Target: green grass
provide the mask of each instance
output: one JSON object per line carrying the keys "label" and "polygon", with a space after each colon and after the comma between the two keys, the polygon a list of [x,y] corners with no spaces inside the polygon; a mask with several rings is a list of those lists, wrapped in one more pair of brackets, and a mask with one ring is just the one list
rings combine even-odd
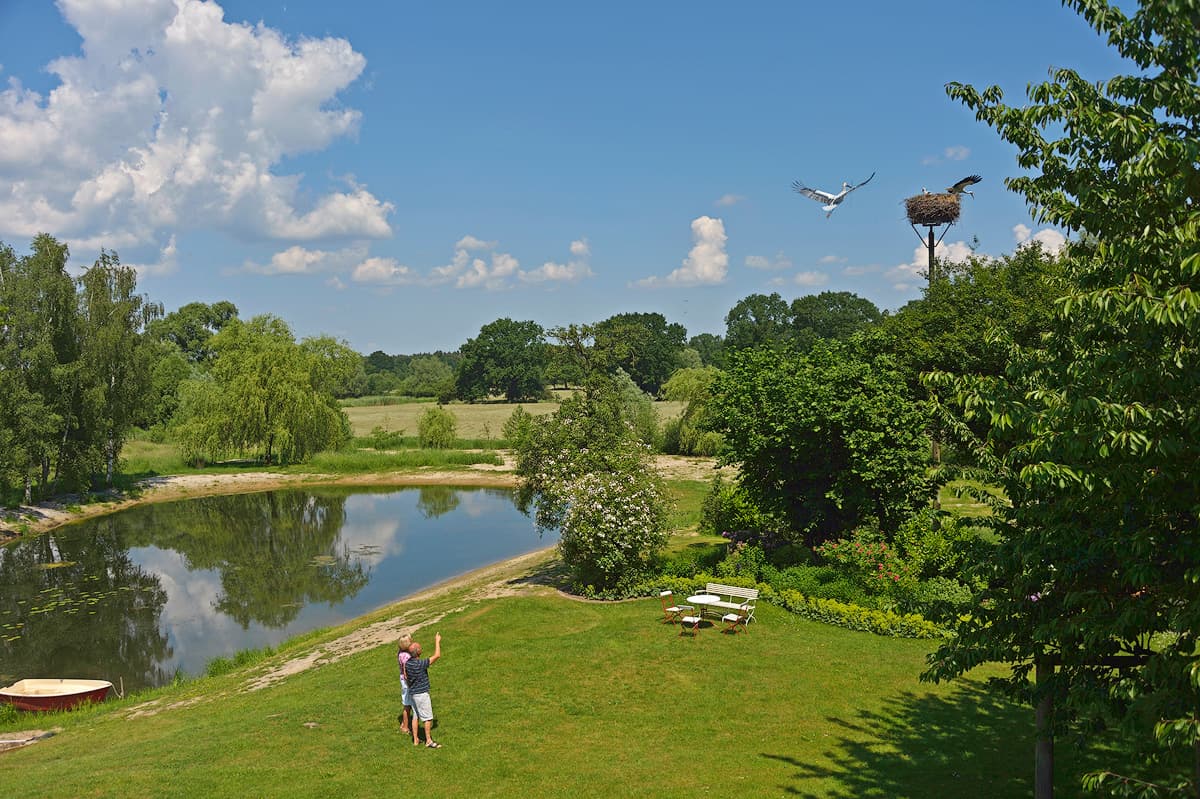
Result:
{"label": "green grass", "polygon": [[[896,797],[958,796],[1019,797],[1031,794],[1033,713],[986,695],[975,678],[948,687],[917,682],[929,644],[873,636],[810,623],[760,603],[757,622],[746,635],[727,636],[707,627],[696,641],[679,635],[678,628],[660,623],[657,600],[602,604],[538,595],[470,601],[460,592],[424,604],[391,609],[408,621],[446,614],[435,626],[444,636],[444,658],[431,669],[441,751],[417,750],[397,729],[399,705],[393,644],[386,644],[296,675],[260,692],[240,691],[244,670],[157,691],[162,705],[199,700],[154,715],[127,720],[131,699],[45,721],[64,728],[57,737],[0,757],[0,779],[9,798],[48,796],[307,797],[399,795],[495,797],[611,797],[614,791],[641,797],[727,796]],[[1074,796],[1086,755],[1064,744],[1057,751],[1058,796]],[[300,653],[294,642],[267,662]],[[425,628],[415,637],[430,647],[433,629]]]}
{"label": "green grass", "polygon": [[995,497],[1002,498],[1004,494],[1000,488],[992,486],[985,487],[983,483],[971,480],[955,480],[942,487],[939,493],[939,502],[942,508],[963,517],[977,518],[991,515],[992,509],[987,503],[978,501],[970,492],[985,491]]}
{"label": "green grass", "polygon": [[353,450],[318,453],[304,463],[284,467],[283,471],[305,473],[313,472],[335,474],[382,472],[423,468],[442,468],[483,464],[500,465],[503,461],[493,452],[486,452],[455,450],[414,449],[384,452],[377,452],[370,450]]}

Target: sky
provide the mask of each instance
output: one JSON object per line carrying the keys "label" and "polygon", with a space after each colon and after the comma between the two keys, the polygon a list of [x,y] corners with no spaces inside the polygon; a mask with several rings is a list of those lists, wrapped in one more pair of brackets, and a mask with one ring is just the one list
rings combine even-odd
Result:
{"label": "sky", "polygon": [[[624,2],[413,3],[402,0],[0,0],[0,239],[22,254],[42,231],[69,243],[73,272],[92,264],[104,247],[139,270],[139,290],[171,311],[188,302],[233,300],[243,318],[269,312],[286,320],[298,336],[333,334],[360,352],[413,353],[456,349],[495,319],[533,320],[545,327],[594,322],[625,312],[659,312],[695,333],[724,333],[727,311],[749,294],[777,292],[787,300],[823,291],[851,291],[889,310],[920,296],[926,251],[905,217],[903,199],[977,173],[983,177],[941,244],[945,256],[1006,255],[1031,238],[1057,248],[1063,235],[1036,224],[1022,198],[1006,189],[1003,179],[1020,174],[1015,149],[944,92],[946,82],[1000,86],[1014,105],[1054,67],[1071,67],[1093,81],[1132,71],[1075,13],[1049,0],[985,2]],[[827,219],[819,204],[792,191],[792,181],[835,192],[875,174]]]}

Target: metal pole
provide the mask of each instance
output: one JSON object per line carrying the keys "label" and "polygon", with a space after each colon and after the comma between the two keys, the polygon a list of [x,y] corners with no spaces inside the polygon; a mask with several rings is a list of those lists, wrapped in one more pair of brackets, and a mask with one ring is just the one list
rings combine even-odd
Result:
{"label": "metal pole", "polygon": [[1035,799],[1053,799],[1053,769],[1054,747],[1052,727],[1053,697],[1048,684],[1053,674],[1054,666],[1045,660],[1038,660],[1036,664],[1035,679],[1037,688],[1044,692],[1038,701],[1035,717],[1036,733],[1035,756]]}
{"label": "metal pole", "polygon": [[935,278],[935,272],[936,268],[935,261],[935,251],[936,245],[934,235],[934,228],[931,224],[928,229],[928,279],[931,286]]}

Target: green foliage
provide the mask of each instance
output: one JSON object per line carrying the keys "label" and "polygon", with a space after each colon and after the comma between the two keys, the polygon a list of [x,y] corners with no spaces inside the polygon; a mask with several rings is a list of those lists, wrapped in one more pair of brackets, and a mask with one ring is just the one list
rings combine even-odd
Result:
{"label": "green foliage", "polygon": [[817,339],[847,340],[855,333],[878,323],[883,317],[878,308],[869,300],[847,291],[836,292],[825,291],[815,295],[809,295],[795,299],[790,306],[791,336],[796,346],[802,350],[809,349]]}
{"label": "green foliage", "polygon": [[513,448],[519,449],[528,441],[532,428],[534,417],[525,410],[523,406],[517,406],[505,422],[502,429],[504,437]]}
{"label": "green foliage", "polygon": [[861,585],[865,587],[871,586],[876,593],[897,593],[912,586],[916,581],[909,564],[905,562],[896,549],[885,542],[862,537],[856,537],[851,539],[830,540],[817,547],[816,552],[826,561],[837,566]]}
{"label": "green foliage", "polygon": [[784,346],[789,340],[791,323],[789,306],[777,292],[769,295],[752,294],[737,302],[725,317],[726,327],[724,346],[727,360],[732,352],[763,347],[776,348]]}
{"label": "green foliage", "polygon": [[372,429],[369,439],[372,448],[379,451],[398,448],[403,446],[404,442],[404,429],[388,431],[381,426],[377,426]]}
{"label": "green foliage", "polygon": [[[1050,333],[1038,347],[1014,348],[1003,380],[932,375],[928,382],[956,409],[962,425],[982,424],[988,432],[978,449],[1012,504],[988,518],[999,539],[976,612],[960,620],[955,636],[938,650],[925,677],[950,679],[987,660],[1012,664],[1007,689],[1029,701],[1053,691],[1057,723],[1079,722],[1082,730],[1113,726],[1148,750],[1139,781],[1190,784],[1200,691],[1192,678],[1200,622],[1198,512],[1195,498],[1200,495],[1200,132],[1200,2],[1147,0],[1130,16],[1101,0],[1069,2],[1137,70],[1097,84],[1068,69],[1055,69],[1049,82],[1028,87],[1028,103],[1009,107],[997,86],[982,90],[952,83],[947,90],[1018,148],[1018,162],[1027,172],[1006,182],[1026,199],[1041,220],[1081,234],[1068,250],[1063,286]],[[1058,660],[1054,680],[1030,692],[1031,664],[1049,657]],[[1130,669],[1097,669],[1097,660],[1132,655]],[[1093,782],[1104,789],[1122,780],[1096,777]],[[1176,719],[1186,721],[1179,735],[1170,732]]]}
{"label": "green foliage", "polygon": [[849,629],[902,638],[929,639],[945,638],[946,633],[944,629],[916,614],[900,614],[888,611],[870,609],[829,599],[808,597],[794,591],[786,590],[778,594],[777,602],[783,607],[805,618]]}
{"label": "green foliage", "polygon": [[666,511],[661,483],[651,471],[583,474],[565,487],[566,508],[561,526],[559,549],[563,561],[571,570],[577,585],[609,588],[647,571],[651,561],[666,542]]}
{"label": "green foliage", "polygon": [[210,373],[181,384],[181,403],[177,435],[186,458],[191,461],[260,454],[266,463],[302,461],[320,450],[341,445],[350,439],[349,421],[332,396],[330,375],[337,370],[323,363],[324,354],[296,343],[289,328],[281,319],[264,315],[246,322],[231,320],[210,342],[214,353]]}
{"label": "green foliage", "polygon": [[861,342],[843,343],[819,340],[807,354],[765,349],[743,351],[732,356],[730,369],[715,380],[711,408],[713,425],[725,435],[724,461],[739,464],[742,489],[762,511],[786,520],[787,526],[802,533],[810,547],[874,517],[886,535],[926,501],[932,492],[924,473],[928,449],[925,428],[929,417],[923,407],[909,400],[903,384],[888,358],[864,356]]}
{"label": "green foliage", "polygon": [[470,339],[460,348],[462,358],[455,375],[455,393],[458,398],[469,401],[484,399],[493,394],[503,395],[508,402],[539,398],[545,391],[543,374],[547,363],[547,353],[544,332],[541,326],[532,321],[517,322],[506,317],[483,326],[476,338]]}
{"label": "green foliage", "polygon": [[413,358],[409,364],[408,375],[402,382],[402,389],[405,394],[415,397],[435,397],[440,398],[448,392],[454,393],[454,369],[443,360],[435,356],[418,356]]}
{"label": "green foliage", "polygon": [[427,449],[446,449],[452,447],[455,441],[457,428],[457,421],[453,413],[441,405],[428,408],[418,420],[418,438],[420,446]]}
{"label": "green foliage", "polygon": [[613,381],[622,406],[622,416],[632,427],[639,440],[649,447],[657,448],[660,439],[658,416],[654,406],[653,398],[640,389],[623,369],[618,369]]}
{"label": "green foliage", "polygon": [[731,531],[758,531],[773,527],[773,521],[762,513],[739,483],[726,481],[718,474],[712,479],[709,490],[702,503],[699,528],[702,533],[719,534]]}
{"label": "green foliage", "polygon": [[591,329],[594,339],[595,356],[604,373],[613,374],[617,368],[625,371],[640,389],[652,395],[657,395],[662,385],[679,365],[678,357],[686,342],[686,329],[678,323],[669,323],[661,313],[621,313],[598,323]]}
{"label": "green foliage", "polygon": [[210,305],[199,302],[188,303],[152,323],[147,332],[151,339],[172,344],[192,363],[206,364],[215,354],[210,346],[211,337],[238,316],[238,310],[232,302],[222,301]]}
{"label": "green foliage", "polygon": [[257,649],[242,650],[229,657],[217,657],[207,663],[204,671],[206,677],[214,677],[229,673],[258,663],[274,655],[276,650],[270,646]]}
{"label": "green foliage", "polygon": [[708,410],[713,383],[720,371],[712,367],[683,368],[676,371],[662,388],[661,395],[664,399],[688,403],[679,419],[669,421],[664,427],[662,451],[673,454],[713,456],[719,453],[723,442],[721,434],[708,428],[709,420]]}

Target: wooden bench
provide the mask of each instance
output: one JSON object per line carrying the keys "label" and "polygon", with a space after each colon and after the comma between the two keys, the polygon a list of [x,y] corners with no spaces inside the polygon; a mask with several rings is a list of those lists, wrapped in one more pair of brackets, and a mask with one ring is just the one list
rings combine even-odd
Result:
{"label": "wooden bench", "polygon": [[754,620],[754,608],[759,593],[757,589],[732,586],[716,583],[708,583],[706,587],[706,593],[721,597],[720,601],[711,604],[712,606],[730,610],[743,610],[747,611],[746,623]]}

